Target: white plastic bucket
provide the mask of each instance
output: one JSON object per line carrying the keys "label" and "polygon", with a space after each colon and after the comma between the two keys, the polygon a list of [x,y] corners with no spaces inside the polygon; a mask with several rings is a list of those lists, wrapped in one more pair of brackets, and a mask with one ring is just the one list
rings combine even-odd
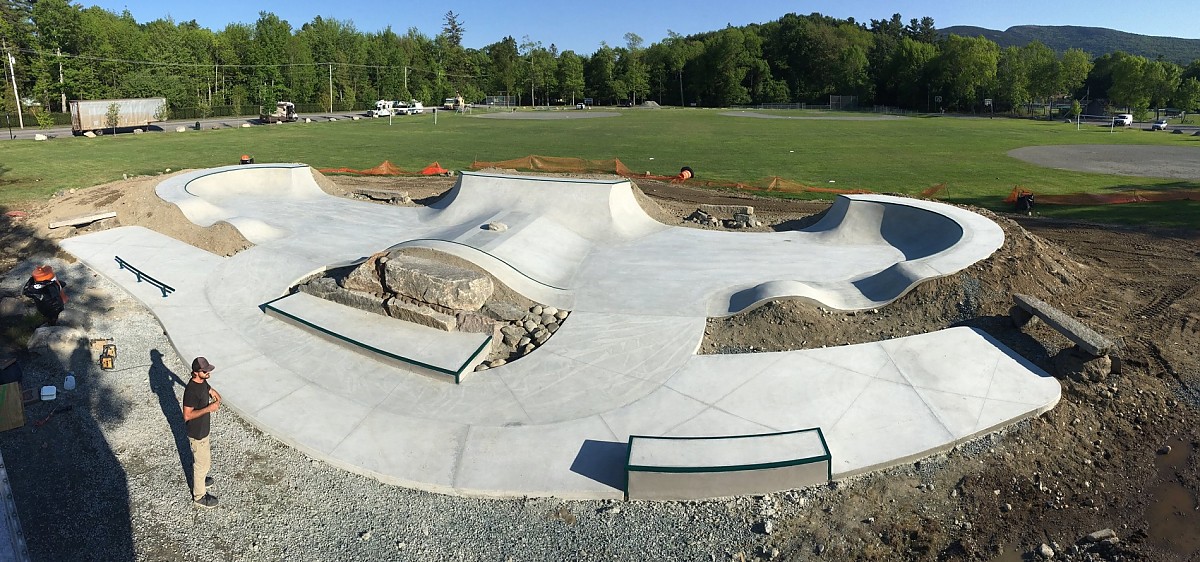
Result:
{"label": "white plastic bucket", "polygon": [[40,392],[40,397],[42,401],[48,401],[55,400],[57,391],[56,387],[52,385],[42,386]]}

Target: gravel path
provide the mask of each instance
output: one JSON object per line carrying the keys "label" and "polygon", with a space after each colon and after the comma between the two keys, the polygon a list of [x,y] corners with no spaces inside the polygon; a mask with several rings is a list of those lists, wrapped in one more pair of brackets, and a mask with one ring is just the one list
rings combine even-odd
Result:
{"label": "gravel path", "polygon": [[1192,179],[1200,178],[1200,148],[1187,147],[1133,145],[1056,145],[1024,147],[1008,151],[1009,156],[1041,166],[1074,171],[1141,177]]}
{"label": "gravel path", "polygon": [[[765,541],[760,517],[762,498],[669,503],[577,501],[538,499],[500,500],[447,496],[390,486],[313,460],[249,426],[230,411],[218,411],[213,422],[213,494],[221,498],[218,509],[201,511],[192,506],[184,468],[191,464],[179,403],[188,370],[147,308],[81,266],[50,260],[72,291],[70,307],[92,311],[88,337],[112,337],[118,346],[117,369],[100,372],[85,348],[70,355],[79,384],[74,393],[61,390],[63,367],[44,355],[24,359],[25,385],[59,384],[59,400],[30,404],[25,427],[0,433],[0,442],[32,560],[498,560],[728,560],[743,552],[756,552]],[[0,284],[6,293],[20,287],[36,260],[17,266]]]}

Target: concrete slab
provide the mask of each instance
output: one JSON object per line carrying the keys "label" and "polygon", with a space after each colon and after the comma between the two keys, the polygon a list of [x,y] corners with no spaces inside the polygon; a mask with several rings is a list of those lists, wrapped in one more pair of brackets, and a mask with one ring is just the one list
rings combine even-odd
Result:
{"label": "concrete slab", "polygon": [[[254,247],[224,259],[140,227],[123,227],[62,240],[63,248],[137,297],[156,314],[182,357],[205,355],[218,366],[211,379],[229,407],[252,424],[319,459],[387,482],[442,492],[485,495],[622,498],[626,444],[630,435],[719,436],[821,427],[827,439],[835,478],[919,457],[1055,406],[1060,395],[1057,382],[980,331],[962,328],[876,343],[795,352],[710,356],[696,355],[707,317],[725,315],[780,297],[804,298],[842,310],[884,306],[925,279],[954,273],[988,256],[1004,242],[1000,228],[978,215],[942,204],[882,196],[840,197],[830,215],[809,230],[772,233],[726,233],[669,227],[652,221],[636,204],[628,181],[583,181],[465,173],[449,195],[430,208],[396,207],[324,195],[302,165],[246,165],[180,174],[158,185],[158,193],[200,226],[223,220],[253,235]],[[553,338],[528,357],[473,375],[458,386],[372,359],[262,313],[260,305],[288,294],[290,285],[310,274],[397,246],[429,246],[470,260],[533,299],[573,311]],[[167,297],[117,267],[116,254],[178,289]],[[516,225],[509,232],[482,231],[479,226],[502,217]],[[324,316],[322,322],[358,324],[349,313]],[[433,354],[445,347],[439,340],[421,348]],[[388,327],[387,341],[404,340]]]}

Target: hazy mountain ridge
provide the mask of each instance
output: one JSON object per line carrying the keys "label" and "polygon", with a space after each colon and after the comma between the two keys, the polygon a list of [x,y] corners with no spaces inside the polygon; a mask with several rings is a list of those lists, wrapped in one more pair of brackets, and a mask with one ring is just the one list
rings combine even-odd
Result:
{"label": "hazy mountain ridge", "polygon": [[1117,51],[1142,56],[1155,61],[1159,58],[1185,66],[1200,58],[1200,39],[1190,39],[1141,35],[1105,28],[1074,26],[1049,26],[1024,25],[1014,26],[1002,31],[973,26],[954,26],[938,29],[939,33],[945,35],[952,34],[967,37],[983,36],[995,42],[1002,48],[1010,46],[1021,47],[1035,40],[1060,53],[1070,48],[1078,48],[1096,57]]}

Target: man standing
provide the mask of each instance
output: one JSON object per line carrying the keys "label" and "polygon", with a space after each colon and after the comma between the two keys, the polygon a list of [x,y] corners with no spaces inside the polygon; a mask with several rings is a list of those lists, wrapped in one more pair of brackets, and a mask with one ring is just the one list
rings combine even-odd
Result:
{"label": "man standing", "polygon": [[185,388],[182,404],[189,442],[194,457],[192,487],[192,492],[195,505],[204,508],[215,508],[218,503],[217,498],[207,493],[207,486],[211,485],[212,479],[207,476],[211,465],[210,442],[210,414],[218,410],[221,400],[220,394],[209,386],[208,380],[214,367],[205,357],[196,357],[191,365],[192,376]]}

